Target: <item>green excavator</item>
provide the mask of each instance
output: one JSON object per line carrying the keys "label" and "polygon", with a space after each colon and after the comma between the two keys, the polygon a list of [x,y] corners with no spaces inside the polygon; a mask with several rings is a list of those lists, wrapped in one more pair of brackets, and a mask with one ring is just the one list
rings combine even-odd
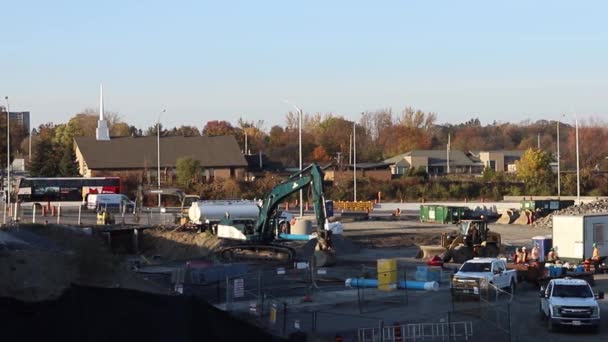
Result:
{"label": "green excavator", "polygon": [[280,230],[278,226],[280,221],[278,207],[288,196],[308,187],[312,190],[313,204],[317,226],[316,231],[317,243],[314,256],[316,266],[327,266],[335,262],[335,255],[331,241],[331,231],[325,229],[328,222],[326,204],[323,189],[323,171],[318,165],[312,164],[274,187],[262,200],[259,214],[257,219],[247,219],[226,217],[217,226],[217,236],[224,239],[241,240],[246,242],[222,248],[219,252],[222,259],[227,260],[255,259],[259,260],[294,261],[296,254],[293,248],[276,242]]}

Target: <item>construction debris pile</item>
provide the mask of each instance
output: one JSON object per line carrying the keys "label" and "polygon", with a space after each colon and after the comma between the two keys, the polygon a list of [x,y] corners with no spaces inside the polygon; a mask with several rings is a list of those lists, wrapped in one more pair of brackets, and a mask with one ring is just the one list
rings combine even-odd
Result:
{"label": "construction debris pile", "polygon": [[58,225],[24,225],[2,230],[3,233],[20,242],[19,244],[0,249],[0,286],[0,297],[8,297],[26,301],[37,301],[51,299],[60,296],[62,292],[73,284],[87,286],[136,289],[147,292],[166,293],[167,291],[131,272],[126,262],[119,256],[113,254],[100,238],[87,234],[84,229]]}
{"label": "construction debris pile", "polygon": [[547,229],[552,229],[553,215],[580,215],[589,214],[604,213],[608,213],[608,200],[604,199],[596,201],[572,206],[555,212],[534,222],[534,226],[537,227]]}

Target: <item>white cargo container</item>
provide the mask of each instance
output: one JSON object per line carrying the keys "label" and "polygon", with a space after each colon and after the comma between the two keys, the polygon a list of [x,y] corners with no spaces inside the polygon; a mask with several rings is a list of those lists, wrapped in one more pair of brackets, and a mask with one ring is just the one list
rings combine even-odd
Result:
{"label": "white cargo container", "polygon": [[604,214],[595,214],[575,216],[563,215],[553,215],[553,247],[556,247],[557,254],[562,259],[572,259],[581,260],[589,258],[592,256],[593,243],[596,243],[600,250],[601,255],[608,255],[608,213]]}

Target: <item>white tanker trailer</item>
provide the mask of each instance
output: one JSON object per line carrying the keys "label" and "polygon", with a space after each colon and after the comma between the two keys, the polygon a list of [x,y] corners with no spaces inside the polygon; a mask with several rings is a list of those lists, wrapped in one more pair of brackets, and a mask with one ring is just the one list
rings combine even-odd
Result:
{"label": "white tanker trailer", "polygon": [[191,206],[188,210],[188,216],[191,223],[204,229],[208,229],[213,227],[221,220],[225,218],[244,220],[250,219],[255,221],[259,215],[260,209],[256,201],[240,200],[218,200],[216,201],[201,201],[193,202]]}

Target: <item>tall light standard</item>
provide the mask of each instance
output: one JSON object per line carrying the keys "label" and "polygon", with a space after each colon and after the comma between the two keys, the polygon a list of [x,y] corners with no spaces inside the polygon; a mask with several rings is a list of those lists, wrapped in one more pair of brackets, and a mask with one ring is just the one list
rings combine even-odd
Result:
{"label": "tall light standard", "polygon": [[557,125],[557,137],[556,141],[557,147],[557,184],[558,200],[561,195],[561,190],[560,169],[560,136],[559,131],[560,125],[560,121],[558,118]]}
{"label": "tall light standard", "polygon": [[[10,196],[11,194],[11,188],[10,165],[10,107],[8,99],[8,96],[5,96],[6,105],[7,125],[7,182],[6,201],[6,205],[10,210],[11,200]],[[6,208],[5,206],[4,215],[4,224],[6,224]],[[10,221],[10,216],[9,219]]]}
{"label": "tall light standard", "polygon": [[355,203],[357,200],[357,193],[356,172],[356,121],[353,121],[353,183],[354,196],[353,198]]}
{"label": "tall light standard", "polygon": [[575,120],[576,132],[575,137],[576,135],[576,158],[577,178],[577,204],[580,205],[580,174],[579,153],[579,136],[578,123],[578,119],[576,115],[575,116]]}
{"label": "tall light standard", "polygon": [[[295,105],[286,100],[284,100],[285,103],[293,106],[298,114],[298,124],[299,146],[299,167],[300,173],[302,170],[302,135],[302,116],[303,114],[301,109]],[[303,192],[301,189],[299,192],[299,201],[300,217],[304,216],[303,215]]]}
{"label": "tall light standard", "polygon": [[161,205],[161,195],[160,188],[161,190],[160,171],[160,118],[162,114],[166,112],[166,109],[163,109],[159,114],[157,121],[157,180],[159,193],[158,194],[158,206],[160,209]]}

